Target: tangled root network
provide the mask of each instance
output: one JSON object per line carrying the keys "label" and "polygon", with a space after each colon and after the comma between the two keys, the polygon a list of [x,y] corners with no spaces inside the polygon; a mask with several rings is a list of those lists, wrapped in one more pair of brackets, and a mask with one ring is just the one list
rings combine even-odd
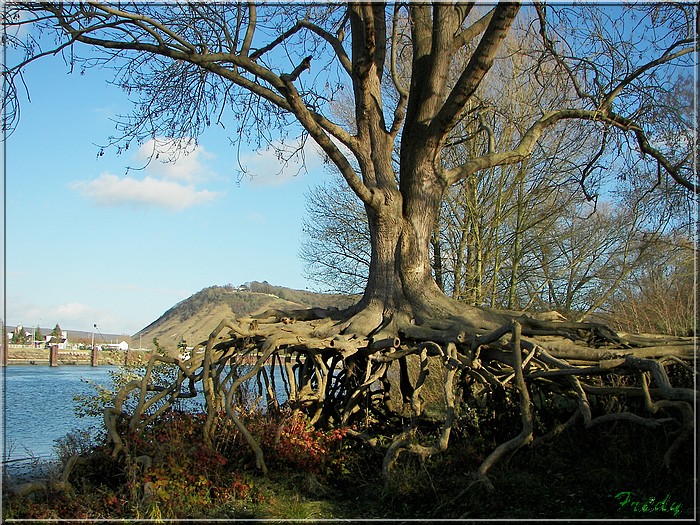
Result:
{"label": "tangled root network", "polygon": [[[488,331],[476,329],[469,323],[433,321],[419,325],[407,322],[367,335],[348,333],[352,317],[338,310],[313,309],[290,311],[269,310],[255,317],[222,320],[207,340],[196,346],[187,360],[153,354],[143,377],[125,385],[105,412],[105,422],[116,455],[124,451],[124,427],[137,432],[171,407],[177,400],[203,393],[207,414],[204,441],[211,444],[222,418],[230,418],[255,453],[257,466],[267,473],[263,451],[239,417],[253,405],[276,411],[282,406],[305,413],[316,427],[346,427],[350,435],[382,450],[386,477],[402,451],[426,457],[447,450],[454,426],[469,403],[488,403],[489,395],[510,394],[519,404],[521,428],[518,434],[494,448],[473,475],[490,485],[485,475],[498,460],[521,446],[551,438],[581,420],[586,428],[606,422],[623,420],[646,426],[674,425],[677,436],[664,456],[667,467],[680,444],[692,434],[697,389],[673,386],[669,370],[683,370],[695,386],[694,338],[617,334],[602,324],[570,322],[558,316],[515,316]],[[565,396],[575,400],[569,419],[536,437],[533,411],[544,408],[532,402],[534,393]],[[638,413],[621,409],[593,415],[590,396],[622,396],[645,400]],[[153,371],[158,364],[171,364],[177,372],[168,384],[155,384]],[[428,421],[435,430],[427,436],[417,430]]]}

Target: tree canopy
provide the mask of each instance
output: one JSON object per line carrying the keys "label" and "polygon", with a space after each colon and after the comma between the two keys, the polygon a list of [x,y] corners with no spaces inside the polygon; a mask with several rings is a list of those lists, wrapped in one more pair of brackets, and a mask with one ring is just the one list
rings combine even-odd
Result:
{"label": "tree canopy", "polygon": [[[699,188],[692,166],[692,114],[673,102],[676,86],[687,81],[697,55],[693,7],[685,4],[622,5],[612,10],[592,5],[579,6],[450,4],[217,4],[91,4],[9,3],[4,10],[6,44],[19,52],[15,62],[6,64],[5,130],[11,130],[19,115],[16,94],[25,65],[47,55],[62,54],[72,71],[104,66],[115,69],[115,82],[133,97],[133,112],[123,117],[109,143],[119,149],[154,138],[154,155],[195,144],[198,136],[210,125],[231,128],[232,140],[276,147],[282,160],[300,149],[300,142],[312,138],[366,207],[373,241],[368,285],[362,307],[405,312],[407,318],[424,317],[440,303],[443,313],[455,313],[439,297],[428,263],[430,238],[442,198],[451,185],[495,167],[527,163],[548,133],[566,133],[566,123],[573,120],[587,122],[585,132],[596,147],[577,172],[585,192],[593,174],[606,168],[600,164],[603,153],[612,152],[620,162],[655,165],[656,185],[668,178],[693,193]],[[527,56],[528,84],[513,88],[541,93],[538,103],[503,137],[511,116],[498,114],[489,100],[500,95],[489,87],[490,72],[497,62],[502,69],[513,68]],[[370,331],[388,320],[376,312],[355,323],[358,330]],[[350,99],[349,118],[338,118],[332,112],[340,95]]]}

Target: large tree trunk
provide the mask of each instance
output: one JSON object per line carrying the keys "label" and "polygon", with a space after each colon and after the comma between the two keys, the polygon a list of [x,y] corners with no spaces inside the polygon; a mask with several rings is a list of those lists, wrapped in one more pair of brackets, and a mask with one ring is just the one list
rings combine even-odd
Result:
{"label": "large tree trunk", "polygon": [[402,200],[398,192],[387,191],[382,203],[376,206],[366,206],[371,242],[371,255],[368,280],[363,297],[353,310],[356,315],[347,331],[368,334],[383,327],[402,310],[403,315],[408,315],[405,305],[401,281],[396,262],[402,228],[401,208]]}
{"label": "large tree trunk", "polygon": [[433,278],[430,256],[430,243],[446,186],[440,181],[426,158],[416,158],[402,172],[401,181],[401,192],[404,197],[402,224],[403,228],[397,255],[397,266],[406,298],[411,305],[417,323],[422,324],[430,316],[446,314],[455,310],[449,306],[452,302],[445,295]]}
{"label": "large tree trunk", "polygon": [[384,197],[376,206],[366,206],[372,242],[372,252],[368,283],[362,299],[354,308],[355,315],[345,331],[371,335],[382,334],[390,338],[407,325],[448,327],[452,324],[471,327],[478,331],[491,330],[504,321],[502,315],[469,306],[447,296],[434,279],[430,256],[430,246],[441,203],[446,188],[426,158],[415,158],[402,169],[400,192],[395,189],[384,190]]}

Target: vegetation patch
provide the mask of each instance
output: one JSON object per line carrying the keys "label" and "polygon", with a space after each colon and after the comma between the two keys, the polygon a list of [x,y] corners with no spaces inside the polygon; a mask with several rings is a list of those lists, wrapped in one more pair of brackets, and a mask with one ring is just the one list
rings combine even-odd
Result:
{"label": "vegetation patch", "polygon": [[[42,490],[22,495],[10,492],[4,494],[4,519],[26,520],[75,519],[176,520],[199,519],[418,519],[603,519],[682,518],[691,516],[695,488],[692,443],[686,443],[672,469],[663,468],[663,453],[673,436],[625,423],[591,429],[572,428],[555,441],[528,447],[493,469],[493,490],[470,475],[490,450],[489,438],[474,439],[474,427],[460,432],[453,446],[443,455],[422,459],[416,455],[401,455],[387,480],[381,474],[381,454],[339,431],[323,432],[313,428],[303,415],[283,411],[273,417],[260,412],[246,416],[265,449],[271,469],[267,476],[255,468],[254,456],[235,427],[221,429],[216,445],[207,448],[199,439],[207,414],[171,411],[139,435],[132,435],[128,441],[129,455],[112,458],[107,447],[84,434],[71,436],[72,442],[81,442],[82,460],[71,472],[68,483],[59,483],[60,472]],[[481,420],[477,427],[481,436],[497,436],[501,422]]]}

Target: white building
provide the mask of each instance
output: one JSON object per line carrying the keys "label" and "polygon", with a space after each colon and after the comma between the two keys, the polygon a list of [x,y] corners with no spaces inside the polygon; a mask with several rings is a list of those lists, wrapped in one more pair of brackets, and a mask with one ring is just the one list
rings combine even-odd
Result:
{"label": "white building", "polygon": [[126,352],[129,348],[129,344],[125,341],[123,339],[120,343],[116,344],[112,343],[113,344],[108,344],[102,345],[103,350],[104,349],[111,350],[117,350]]}

